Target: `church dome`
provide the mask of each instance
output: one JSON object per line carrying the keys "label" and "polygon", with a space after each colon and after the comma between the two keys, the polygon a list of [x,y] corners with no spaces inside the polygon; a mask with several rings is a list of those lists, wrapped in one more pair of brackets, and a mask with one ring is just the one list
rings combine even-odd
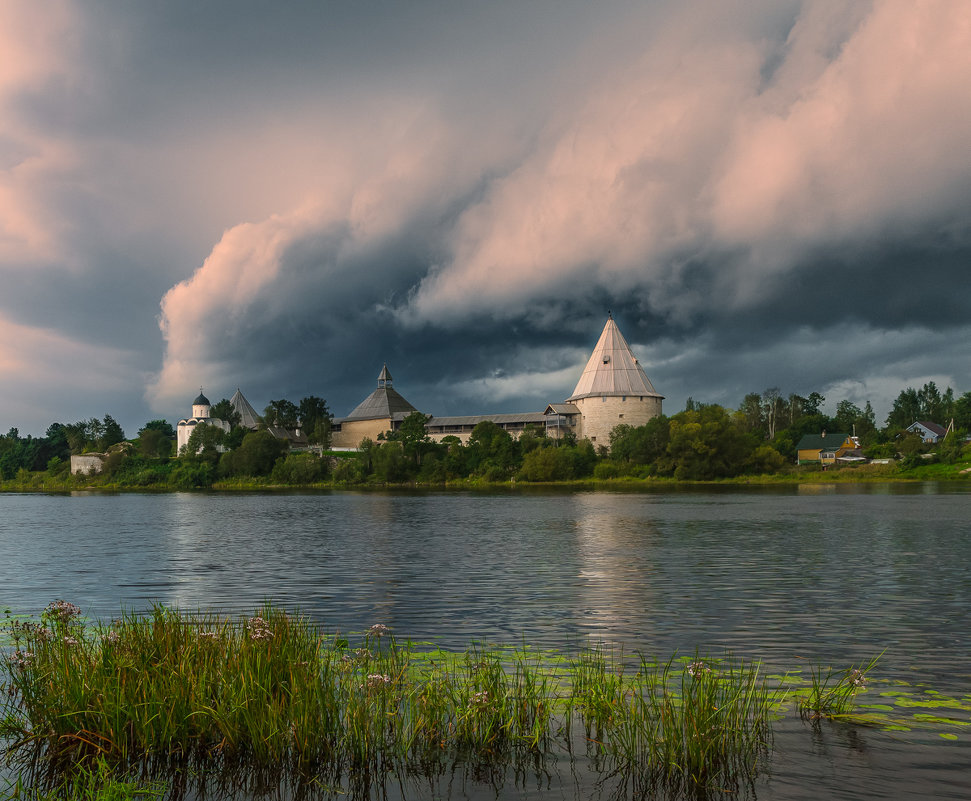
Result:
{"label": "church dome", "polygon": [[210,402],[201,391],[197,398],[193,402],[192,406],[202,405],[211,406]]}

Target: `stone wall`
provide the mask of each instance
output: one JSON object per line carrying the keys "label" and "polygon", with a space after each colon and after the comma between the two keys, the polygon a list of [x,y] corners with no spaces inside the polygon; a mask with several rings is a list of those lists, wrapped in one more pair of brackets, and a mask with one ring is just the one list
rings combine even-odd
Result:
{"label": "stone wall", "polygon": [[376,442],[379,435],[391,430],[392,423],[390,418],[368,420],[358,420],[341,423],[341,430],[332,432],[331,447],[341,449],[357,449],[363,439],[368,438]]}
{"label": "stone wall", "polygon": [[103,467],[105,454],[101,453],[87,453],[83,454],[72,454],[70,457],[70,473],[77,474],[90,475],[100,473]]}
{"label": "stone wall", "polygon": [[595,447],[609,446],[609,436],[614,427],[621,424],[627,424],[635,427],[644,425],[652,419],[661,415],[662,398],[646,396],[594,396],[572,401],[581,411],[577,433],[578,439],[589,439]]}

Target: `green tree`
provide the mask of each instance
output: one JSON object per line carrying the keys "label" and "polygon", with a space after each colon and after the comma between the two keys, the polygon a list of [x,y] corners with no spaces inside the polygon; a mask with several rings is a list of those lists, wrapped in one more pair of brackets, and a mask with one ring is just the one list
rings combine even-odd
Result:
{"label": "green tree", "polygon": [[223,398],[211,407],[210,412],[210,417],[229,423],[231,430],[242,425],[242,418],[240,414],[233,405],[229,399]]}
{"label": "green tree", "polygon": [[147,458],[167,457],[171,455],[176,437],[176,432],[170,423],[164,420],[157,419],[147,422],[138,432],[138,449],[140,454]]}
{"label": "green tree", "polygon": [[610,457],[611,461],[640,465],[652,464],[664,455],[670,436],[670,423],[668,418],[662,415],[652,419],[646,425],[635,427],[624,424],[615,427],[610,434]]}
{"label": "green tree", "polygon": [[382,435],[384,440],[392,442],[400,442],[406,458],[417,467],[421,466],[422,455],[435,447],[435,446],[427,432],[426,425],[432,416],[415,411],[404,418],[397,430],[389,431]]}
{"label": "green tree", "polygon": [[97,442],[97,447],[99,451],[105,451],[110,447],[125,440],[125,435],[123,429],[114,419],[111,415],[106,414],[103,419],[99,436]]}
{"label": "green tree", "polygon": [[298,412],[301,426],[310,443],[320,445],[325,450],[329,449],[331,441],[332,416],[324,399],[311,395],[301,399],[298,406]]}
{"label": "green tree", "polygon": [[299,409],[295,404],[290,401],[285,399],[271,401],[265,409],[263,415],[264,424],[269,427],[278,427],[290,430],[296,429],[299,425],[300,416]]}
{"label": "green tree", "polygon": [[176,431],[168,421],[159,419],[148,421],[138,432],[139,437],[147,430],[154,430],[158,431],[166,437],[172,439],[176,439]]}
{"label": "green tree", "polygon": [[782,397],[779,387],[770,387],[763,392],[761,397],[765,418],[767,430],[767,438],[770,439],[774,438],[780,420],[784,419],[787,415],[786,402]]}
{"label": "green tree", "polygon": [[953,416],[956,428],[965,432],[971,431],[971,392],[966,392],[954,402]]}
{"label": "green tree", "polygon": [[852,433],[855,425],[863,416],[864,412],[857,406],[847,399],[839,401],[837,406],[835,418],[837,429],[841,432]]}
{"label": "green tree", "polygon": [[492,421],[486,419],[476,425],[470,435],[468,443],[469,454],[467,463],[472,473],[484,476],[491,480],[497,480],[502,477],[510,475],[522,464],[517,445],[508,432]]}
{"label": "green tree", "polygon": [[820,415],[822,405],[825,401],[825,397],[818,392],[814,391],[809,394],[803,405],[804,413],[811,416]]}
{"label": "green tree", "polygon": [[568,480],[578,477],[577,467],[576,448],[570,447],[549,447],[535,449],[526,454],[519,474],[524,480],[534,482],[542,482]]}
{"label": "green tree", "polygon": [[751,433],[764,437],[767,431],[764,407],[762,401],[762,396],[757,393],[748,393],[739,407],[738,412],[740,419],[740,429],[747,433]]}
{"label": "green tree", "polygon": [[739,430],[725,409],[716,405],[710,405],[696,412],[682,412],[672,418],[670,424],[670,437],[663,465],[666,472],[673,473],[676,478],[686,480],[700,480],[733,476],[742,472],[759,439]]}
{"label": "green tree", "polygon": [[217,426],[201,422],[196,424],[188,440],[179,453],[180,458],[199,459],[214,464],[219,458],[219,451],[225,440],[225,432]]}
{"label": "green tree", "polygon": [[262,476],[270,474],[277,460],[287,453],[289,446],[287,442],[276,438],[268,430],[246,433],[241,444],[237,449],[223,454],[219,463],[219,473],[229,476]]}
{"label": "green tree", "polygon": [[173,439],[166,436],[161,430],[153,428],[144,428],[139,432],[138,445],[139,452],[143,457],[152,458],[167,457],[172,453]]}
{"label": "green tree", "polygon": [[924,416],[920,398],[917,391],[912,386],[900,392],[894,402],[892,408],[886,420],[886,426],[887,430],[905,429]]}
{"label": "green tree", "polygon": [[402,483],[409,480],[415,467],[414,463],[407,459],[402,443],[398,441],[385,441],[376,446],[372,452],[371,457],[374,477],[381,481],[387,483]]}
{"label": "green tree", "polygon": [[763,475],[777,472],[785,465],[785,459],[779,451],[770,445],[762,444],[757,447],[749,457],[745,465],[745,471]]}

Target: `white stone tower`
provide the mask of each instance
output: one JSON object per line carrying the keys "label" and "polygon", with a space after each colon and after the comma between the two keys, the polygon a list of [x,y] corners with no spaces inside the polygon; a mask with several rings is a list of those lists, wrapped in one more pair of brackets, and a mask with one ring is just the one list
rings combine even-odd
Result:
{"label": "white stone tower", "polygon": [[575,405],[580,413],[576,428],[577,438],[590,440],[595,446],[609,446],[609,436],[614,427],[621,424],[640,426],[661,414],[663,396],[657,393],[620,331],[610,313],[600,338],[568,402]]}

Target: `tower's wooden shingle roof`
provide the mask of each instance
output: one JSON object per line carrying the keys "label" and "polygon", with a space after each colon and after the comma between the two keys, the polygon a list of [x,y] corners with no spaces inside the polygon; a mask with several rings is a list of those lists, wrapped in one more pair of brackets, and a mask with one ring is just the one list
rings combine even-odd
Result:
{"label": "tower's wooden shingle roof", "polygon": [[650,396],[663,398],[654,388],[620,331],[612,316],[608,316],[603,332],[586,365],[579,381],[567,402],[570,403],[579,399],[594,396]]}
{"label": "tower's wooden shingle roof", "polygon": [[418,410],[393,388],[391,376],[385,364],[378,379],[378,387],[366,398],[346,417],[342,418],[339,422],[374,419],[393,418],[396,414],[404,416]]}

